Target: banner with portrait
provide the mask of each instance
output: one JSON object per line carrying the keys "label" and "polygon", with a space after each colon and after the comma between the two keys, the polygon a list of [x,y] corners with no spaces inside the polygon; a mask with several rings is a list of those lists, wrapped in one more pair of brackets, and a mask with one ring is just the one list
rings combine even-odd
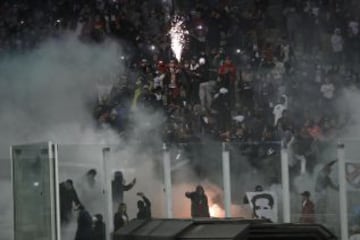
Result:
{"label": "banner with portrait", "polygon": [[254,218],[259,219],[264,219],[269,220],[276,223],[278,220],[278,203],[277,199],[276,194],[275,192],[265,191],[261,191],[263,192],[247,192],[246,195],[249,201],[250,206],[252,210]]}
{"label": "banner with portrait", "polygon": [[360,191],[360,162],[346,162],[345,169],[346,172],[347,188],[348,191]]}

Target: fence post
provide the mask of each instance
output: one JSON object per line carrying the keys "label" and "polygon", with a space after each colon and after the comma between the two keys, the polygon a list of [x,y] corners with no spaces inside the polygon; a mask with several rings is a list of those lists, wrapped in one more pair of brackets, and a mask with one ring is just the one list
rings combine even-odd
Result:
{"label": "fence post", "polygon": [[282,189],[282,194],[283,214],[283,219],[284,223],[289,223],[291,222],[290,211],[290,195],[289,174],[289,166],[288,151],[287,147],[285,143],[281,143],[281,169]]}
{"label": "fence post", "polygon": [[104,191],[106,202],[106,215],[107,215],[105,220],[107,233],[106,235],[106,239],[108,240],[110,239],[110,235],[113,231],[113,206],[112,195],[111,180],[109,176],[110,172],[109,164],[110,158],[109,154],[111,149],[108,147],[104,147],[102,150],[103,164],[102,168],[103,166],[104,188],[103,192]]}
{"label": "fence post", "polygon": [[348,212],[347,203],[347,198],[346,181],[345,162],[346,164],[345,155],[345,145],[341,143],[338,143],[337,149],[338,167],[339,189],[339,194],[340,214],[341,240],[345,240],[349,239],[348,228],[348,223],[347,210]]}
{"label": "fence post", "polygon": [[172,218],[173,213],[172,208],[172,188],[171,169],[171,164],[170,153],[167,148],[166,144],[164,142],[163,147],[163,161],[164,181],[165,188],[166,206],[166,210],[167,218]]}
{"label": "fence post", "polygon": [[224,195],[225,215],[226,217],[230,218],[231,216],[231,191],[230,164],[230,155],[227,143],[223,143],[222,152],[222,161],[223,177]]}

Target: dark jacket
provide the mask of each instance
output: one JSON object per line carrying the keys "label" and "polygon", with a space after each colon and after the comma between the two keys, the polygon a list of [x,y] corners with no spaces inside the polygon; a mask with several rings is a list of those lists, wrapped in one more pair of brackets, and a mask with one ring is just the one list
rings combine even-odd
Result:
{"label": "dark jacket", "polygon": [[134,185],[134,183],[133,182],[129,184],[124,184],[124,180],[122,174],[117,174],[119,175],[116,175],[114,180],[112,182],[112,193],[113,201],[119,202],[119,203],[123,202],[123,197],[124,191],[127,191],[131,189]]}
{"label": "dark jacket", "polygon": [[81,203],[76,192],[74,188],[70,189],[72,190],[67,189],[65,185],[67,183],[61,183],[59,187],[60,197],[60,208],[61,222],[68,222],[70,221],[69,217],[71,214],[73,206],[73,202],[74,203],[79,206],[81,205]]}
{"label": "dark jacket", "polygon": [[114,232],[115,232],[128,223],[128,218],[127,214],[123,215],[122,213],[117,212],[114,217]]}
{"label": "dark jacket", "polygon": [[95,240],[106,240],[106,231],[104,222],[100,221],[96,221],[95,223],[93,237],[92,239]]}
{"label": "dark jacket", "polygon": [[210,217],[209,209],[208,204],[207,196],[204,194],[202,194],[202,195],[197,192],[191,192],[185,194],[187,198],[189,198],[191,201],[191,215],[193,218],[200,217]]}
{"label": "dark jacket", "polygon": [[143,202],[144,205],[141,207],[137,206],[139,207],[139,210],[137,214],[137,219],[151,219],[151,203],[149,199],[147,197],[143,196],[143,201],[139,201],[142,202]]}
{"label": "dark jacket", "polygon": [[93,236],[92,222],[92,218],[89,213],[85,210],[80,210],[79,216],[78,219],[78,225],[76,233],[75,240],[91,240]]}

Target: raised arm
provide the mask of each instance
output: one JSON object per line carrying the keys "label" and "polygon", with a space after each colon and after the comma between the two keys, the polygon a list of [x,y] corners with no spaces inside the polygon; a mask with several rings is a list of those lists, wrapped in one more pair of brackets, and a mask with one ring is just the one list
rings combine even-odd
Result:
{"label": "raised arm", "polygon": [[186,192],[185,195],[186,197],[192,199],[194,195],[194,192]]}
{"label": "raised arm", "polygon": [[73,201],[77,206],[81,206],[82,205],[77,194],[76,190],[74,188],[73,190]]}
{"label": "raised arm", "polygon": [[134,186],[136,183],[136,178],[134,178],[132,182],[126,185],[127,184],[123,184],[123,190],[126,191],[131,190]]}
{"label": "raised arm", "polygon": [[143,201],[144,201],[146,206],[149,208],[151,207],[151,203],[149,199],[146,197],[144,193],[140,192],[138,192],[137,195],[141,197],[142,197]]}
{"label": "raised arm", "polygon": [[147,207],[150,208],[151,207],[151,203],[149,199],[144,195],[142,197]]}

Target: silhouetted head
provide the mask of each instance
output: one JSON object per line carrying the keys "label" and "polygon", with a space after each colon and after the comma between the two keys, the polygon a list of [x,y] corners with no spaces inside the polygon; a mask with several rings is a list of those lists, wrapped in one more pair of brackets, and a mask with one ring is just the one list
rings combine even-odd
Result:
{"label": "silhouetted head", "polygon": [[143,201],[139,200],[138,202],[137,200],[137,206],[140,210],[141,209],[145,208],[145,205]]}
{"label": "silhouetted head", "polygon": [[103,222],[103,216],[100,214],[96,214],[95,216],[97,221],[99,222]]}
{"label": "silhouetted head", "polygon": [[114,177],[115,181],[117,181],[122,182],[123,180],[123,173],[120,171],[116,171]]}
{"label": "silhouetted head", "polygon": [[120,203],[119,205],[118,212],[120,212],[125,213],[127,209],[127,207],[125,203]]}
{"label": "silhouetted head", "polygon": [[90,169],[86,174],[87,180],[90,186],[94,186],[95,184],[95,178],[97,174],[97,171],[94,169]]}
{"label": "silhouetted head", "polygon": [[199,184],[196,188],[196,192],[200,194],[205,194],[204,188],[200,185]]}
{"label": "silhouetted head", "polygon": [[263,187],[260,185],[258,185],[255,187],[255,191],[258,192],[262,192],[263,191]]}
{"label": "silhouetted head", "polygon": [[87,176],[95,178],[96,174],[97,176],[97,171],[95,169],[91,169],[87,172]]}
{"label": "silhouetted head", "polygon": [[65,182],[65,187],[68,191],[69,190],[73,189],[73,181],[71,179],[67,179]]}

